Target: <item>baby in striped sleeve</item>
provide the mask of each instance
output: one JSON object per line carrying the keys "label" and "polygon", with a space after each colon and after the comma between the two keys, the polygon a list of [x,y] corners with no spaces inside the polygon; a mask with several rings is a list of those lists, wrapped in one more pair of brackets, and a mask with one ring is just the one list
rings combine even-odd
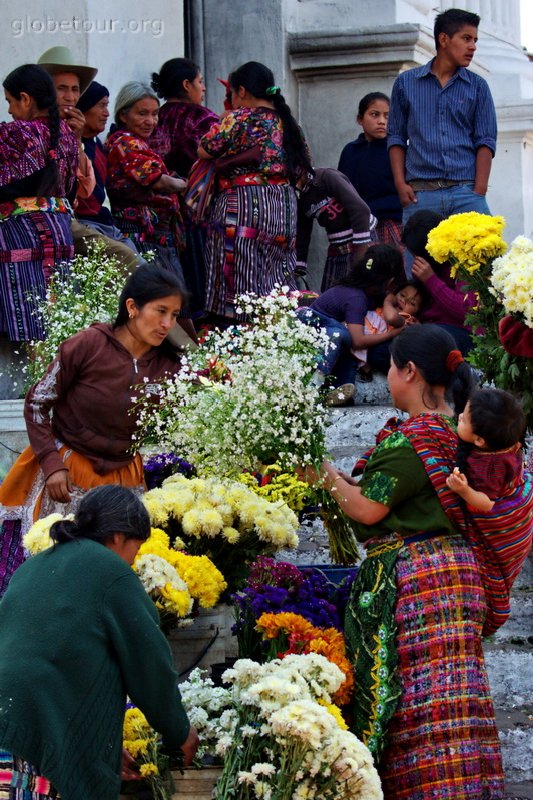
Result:
{"label": "baby in striped sleeve", "polygon": [[459,415],[457,430],[460,440],[459,461],[464,460],[464,472],[457,466],[447,480],[448,487],[461,496],[471,510],[489,514],[495,501],[509,494],[523,481],[524,463],[522,445],[526,427],[526,419],[519,401],[508,392],[498,389],[477,389],[471,396],[463,412]]}

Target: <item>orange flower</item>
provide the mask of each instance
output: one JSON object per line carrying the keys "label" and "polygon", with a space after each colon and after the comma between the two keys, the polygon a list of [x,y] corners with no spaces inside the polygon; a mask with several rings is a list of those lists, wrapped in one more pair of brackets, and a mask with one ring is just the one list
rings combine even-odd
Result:
{"label": "orange flower", "polygon": [[305,638],[313,635],[319,631],[300,615],[289,612],[275,614],[264,612],[257,622],[256,629],[267,639],[276,639],[282,631],[288,635],[295,634]]}
{"label": "orange flower", "polygon": [[353,668],[346,656],[345,640],[343,634],[334,628],[321,629],[315,627],[300,615],[289,612],[263,613],[257,622],[256,629],[262,634],[265,639],[277,639],[282,632],[287,635],[289,647],[282,653],[278,653],[278,658],[293,652],[299,654],[312,652],[322,655],[338,666],[345,675],[345,679],[341,686],[334,696],[334,702],[340,705],[346,704],[350,699],[354,685]]}

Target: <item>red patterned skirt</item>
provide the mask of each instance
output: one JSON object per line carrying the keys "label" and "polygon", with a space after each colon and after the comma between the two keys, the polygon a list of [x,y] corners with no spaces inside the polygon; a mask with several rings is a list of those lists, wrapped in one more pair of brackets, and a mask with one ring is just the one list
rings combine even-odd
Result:
{"label": "red patterned skirt", "polygon": [[389,800],[499,800],[504,797],[503,776],[500,748],[481,643],[481,633],[486,613],[485,596],[478,569],[471,548],[460,535],[450,537],[442,536],[408,544],[400,549],[396,566],[397,600],[395,615],[398,667],[402,690],[399,702],[388,728],[389,740],[379,765],[385,797]]}

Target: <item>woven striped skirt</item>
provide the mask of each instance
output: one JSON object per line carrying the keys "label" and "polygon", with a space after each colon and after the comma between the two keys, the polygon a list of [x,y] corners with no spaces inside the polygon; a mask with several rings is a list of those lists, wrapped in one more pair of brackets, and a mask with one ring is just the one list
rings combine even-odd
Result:
{"label": "woven striped skirt", "polygon": [[501,800],[504,796],[501,754],[481,643],[481,633],[486,612],[485,599],[478,568],[471,549],[461,536],[440,537],[402,546],[396,564],[397,601],[395,615],[401,697],[388,728],[389,740],[379,765],[385,797],[390,800]]}
{"label": "woven striped skirt", "polygon": [[0,800],[57,800],[60,796],[47,779],[39,774],[39,770],[22,759],[0,749]]}
{"label": "woven striped skirt", "polygon": [[208,311],[223,316],[238,316],[233,308],[236,297],[248,292],[263,295],[269,294],[276,285],[287,286],[292,290],[297,289],[294,274],[296,263],[296,195],[291,185],[267,184],[259,185],[233,186],[221,192],[216,198],[209,222],[205,254],[206,264],[206,307]]}
{"label": "woven striped skirt", "polygon": [[73,240],[70,226],[71,218],[69,214],[36,211],[6,218],[0,222],[0,332],[6,333],[11,341],[26,341],[45,338],[39,317],[35,313],[37,300],[44,298],[50,277],[60,264],[72,260],[74,253]]}

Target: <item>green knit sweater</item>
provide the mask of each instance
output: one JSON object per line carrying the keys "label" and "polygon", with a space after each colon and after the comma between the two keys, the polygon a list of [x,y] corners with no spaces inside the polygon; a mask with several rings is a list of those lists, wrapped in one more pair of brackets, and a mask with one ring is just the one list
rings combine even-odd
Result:
{"label": "green knit sweater", "polygon": [[117,800],[120,787],[121,743],[126,694],[142,710],[153,727],[163,735],[166,744],[175,748],[186,740],[190,726],[181,702],[169,646],[159,628],[157,610],[129,565],[107,547],[86,539],[61,544],[26,561],[15,573],[0,605],[0,746],[38,767],[59,791],[63,800]]}

